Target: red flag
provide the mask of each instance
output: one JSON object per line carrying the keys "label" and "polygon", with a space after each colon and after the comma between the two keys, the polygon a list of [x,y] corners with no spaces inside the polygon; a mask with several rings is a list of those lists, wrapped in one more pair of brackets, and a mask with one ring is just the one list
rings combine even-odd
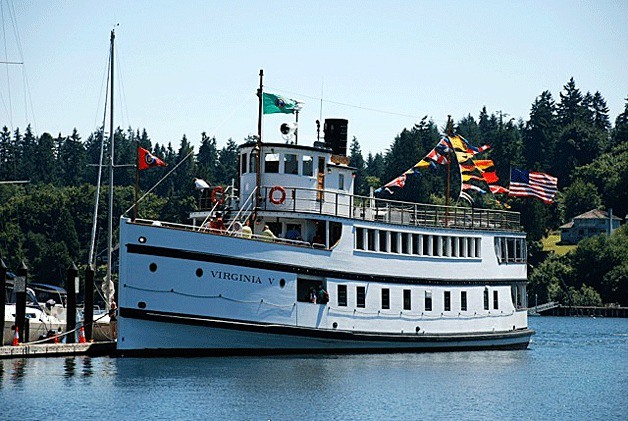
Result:
{"label": "red flag", "polygon": [[138,169],[142,170],[157,166],[167,166],[167,164],[159,158],[150,153],[149,151],[141,147],[138,147]]}

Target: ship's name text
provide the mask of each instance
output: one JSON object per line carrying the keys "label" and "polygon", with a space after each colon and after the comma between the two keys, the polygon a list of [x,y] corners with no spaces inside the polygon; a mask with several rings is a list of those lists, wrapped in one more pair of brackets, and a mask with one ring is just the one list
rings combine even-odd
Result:
{"label": "ship's name text", "polygon": [[[262,284],[262,280],[259,276],[251,274],[246,274],[230,272],[219,271],[215,271],[211,270],[211,275],[213,278],[233,281],[246,282],[254,284]],[[272,286],[273,279],[269,277],[269,281]]]}

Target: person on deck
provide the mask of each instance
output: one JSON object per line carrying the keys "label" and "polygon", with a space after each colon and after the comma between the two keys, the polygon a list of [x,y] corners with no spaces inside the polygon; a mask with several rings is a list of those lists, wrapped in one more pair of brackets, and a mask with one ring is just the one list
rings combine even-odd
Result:
{"label": "person on deck", "polygon": [[115,301],[111,301],[111,306],[109,312],[110,322],[109,324],[110,328],[110,332],[112,340],[117,340],[117,306]]}
{"label": "person on deck", "polygon": [[265,224],[264,229],[261,234],[263,242],[264,241],[273,241],[277,238],[276,237],[272,231],[270,229],[268,225],[266,225]]}
{"label": "person on deck", "polygon": [[320,304],[324,304],[328,303],[329,299],[329,295],[325,289],[324,288],[322,284],[321,284],[319,288],[317,302]]}
{"label": "person on deck", "polygon": [[241,233],[241,237],[244,238],[250,239],[252,236],[252,230],[250,226],[250,221],[248,220],[246,220],[244,225],[242,228]]}
{"label": "person on deck", "polygon": [[223,234],[225,232],[226,228],[221,213],[217,213],[216,218],[211,221],[210,226],[210,230],[215,233]]}

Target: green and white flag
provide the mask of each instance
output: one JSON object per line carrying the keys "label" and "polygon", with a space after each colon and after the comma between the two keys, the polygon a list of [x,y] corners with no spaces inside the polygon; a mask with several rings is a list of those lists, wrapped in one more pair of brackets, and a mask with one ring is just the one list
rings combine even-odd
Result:
{"label": "green and white flag", "polygon": [[295,112],[296,110],[300,109],[298,101],[286,98],[275,94],[263,93],[263,114],[284,113],[290,114]]}

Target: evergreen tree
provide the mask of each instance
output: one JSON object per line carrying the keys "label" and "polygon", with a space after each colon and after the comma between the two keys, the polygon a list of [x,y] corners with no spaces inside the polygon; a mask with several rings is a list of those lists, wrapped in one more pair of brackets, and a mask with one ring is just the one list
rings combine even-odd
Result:
{"label": "evergreen tree", "polygon": [[238,145],[231,139],[229,139],[226,146],[222,148],[219,154],[218,165],[218,174],[221,174],[220,184],[225,185],[231,185],[232,181],[237,183],[239,178],[238,161],[239,163]]}
{"label": "evergreen tree", "polygon": [[366,178],[367,177],[365,161],[364,160],[359,143],[356,137],[353,137],[350,147],[350,160],[349,165],[355,168],[354,189],[354,194],[364,196],[368,196],[369,190]]}
{"label": "evergreen tree", "polygon": [[551,94],[549,91],[543,91],[531,106],[530,118],[526,123],[523,135],[523,155],[525,160],[526,168],[542,171],[549,171],[554,160],[554,155],[558,138],[556,107]]}
{"label": "evergreen tree", "polygon": [[64,185],[79,185],[84,181],[84,177],[87,161],[87,153],[75,127],[71,136],[65,138],[60,136],[59,152],[58,161],[63,164],[60,165],[61,175]]}
{"label": "evergreen tree", "polygon": [[59,174],[61,170],[56,158],[57,152],[55,141],[49,133],[44,133],[39,137],[36,149],[37,149],[37,152],[33,158],[34,163],[37,170],[32,174],[31,181],[34,183],[49,183],[57,185],[59,182]]}
{"label": "evergreen tree", "polygon": [[618,115],[615,121],[615,126],[612,132],[612,146],[617,145],[623,143],[628,142],[628,97],[626,97],[625,100],[626,101],[624,111]]}
{"label": "evergreen tree", "polygon": [[199,148],[199,151],[196,157],[198,178],[206,180],[210,185],[219,183],[216,175],[217,168],[216,167],[218,160],[218,152],[215,137],[209,138],[204,131],[201,136],[201,144]]}

